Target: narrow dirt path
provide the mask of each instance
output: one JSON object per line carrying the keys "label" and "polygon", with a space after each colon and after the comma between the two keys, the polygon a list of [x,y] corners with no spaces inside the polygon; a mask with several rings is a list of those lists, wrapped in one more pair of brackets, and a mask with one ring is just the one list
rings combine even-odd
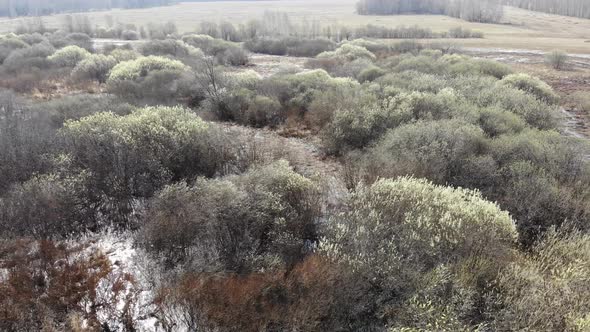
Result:
{"label": "narrow dirt path", "polygon": [[578,138],[583,139],[589,139],[584,133],[588,128],[588,124],[576,113],[561,107],[560,111],[562,118],[562,125],[563,123],[562,133],[566,136]]}

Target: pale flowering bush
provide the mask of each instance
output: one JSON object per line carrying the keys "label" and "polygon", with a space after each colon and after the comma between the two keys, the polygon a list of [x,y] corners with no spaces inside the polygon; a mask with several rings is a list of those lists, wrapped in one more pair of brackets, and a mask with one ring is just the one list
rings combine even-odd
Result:
{"label": "pale flowering bush", "polygon": [[71,75],[74,79],[79,80],[94,80],[100,83],[105,83],[107,79],[109,73],[112,68],[117,64],[117,60],[113,56],[109,56],[100,54],[93,54],[78,63],[72,71]]}
{"label": "pale flowering bush", "polygon": [[589,326],[590,298],[590,236],[578,231],[568,232],[551,230],[545,235],[544,239],[534,246],[532,252],[528,254],[524,254],[504,271],[498,280],[499,292],[496,298],[496,305],[502,309],[498,312],[493,314],[496,319],[493,326],[493,330],[540,330],[587,331]]}
{"label": "pale flowering bush", "polygon": [[289,104],[307,109],[313,100],[316,93],[320,91],[324,91],[330,88],[359,87],[359,83],[356,81],[349,78],[335,78],[322,69],[317,69],[289,75],[279,76],[273,80],[280,82],[285,82],[289,88],[288,93],[289,97]]}
{"label": "pale flowering bush", "polygon": [[[358,148],[363,148],[382,135],[390,128],[396,127],[412,119],[412,114],[405,108],[391,107],[385,103],[375,103],[358,107],[344,107],[335,111],[330,122],[323,130],[324,143],[330,152],[338,154],[350,150]],[[397,101],[391,101],[393,105]]]}
{"label": "pale flowering bush", "polygon": [[546,103],[551,104],[555,104],[559,99],[559,97],[548,84],[535,77],[532,77],[526,74],[518,73],[520,74],[512,74],[507,76],[502,79],[499,83],[500,84],[515,88],[526,92],[531,94],[540,100]]}
{"label": "pale flowering bush", "polygon": [[363,58],[370,60],[375,60],[376,58],[374,54],[362,46],[355,45],[350,43],[347,43],[342,45],[334,51],[329,51],[320,53],[317,57],[321,59],[330,58],[343,59],[341,60],[351,61]]}
{"label": "pale flowering bush", "polygon": [[168,103],[182,99],[190,98],[194,90],[195,76],[189,67],[179,61],[159,56],[148,56],[122,62],[116,65],[111,71],[107,80],[107,88],[110,92],[127,99],[142,102],[148,100],[154,103]]}
{"label": "pale flowering bush", "polygon": [[243,71],[226,73],[226,80],[228,81],[228,85],[233,88],[239,89],[244,87],[251,89],[255,88],[256,84],[262,80],[262,76],[253,70],[248,69]]}
{"label": "pale flowering bush", "polygon": [[121,49],[116,49],[111,52],[108,54],[117,60],[117,63],[125,61],[135,60],[141,56],[139,53],[133,50]]}
{"label": "pale flowering bush", "polygon": [[352,268],[392,283],[392,288],[407,281],[404,276],[447,264],[455,264],[476,257],[492,260],[501,260],[510,254],[512,247],[516,242],[517,234],[514,222],[507,212],[503,211],[494,203],[484,200],[478,191],[466,190],[434,185],[426,180],[403,177],[396,180],[382,179],[369,186],[362,186],[351,196],[347,209],[331,218],[328,224],[328,236],[322,246],[324,253],[336,260],[349,264]]}
{"label": "pale flowering bush", "polygon": [[143,43],[139,48],[140,53],[146,56],[152,55],[163,56],[171,56],[179,58],[188,58],[186,57],[203,58],[205,54],[199,49],[182,41],[171,39],[167,39],[165,40],[153,40]]}
{"label": "pale flowering bush", "polygon": [[345,207],[326,222],[326,236],[320,246],[320,252],[335,263],[346,267],[358,284],[366,283],[369,288],[364,296],[356,300],[366,308],[379,307],[375,320],[381,320],[385,326],[395,327],[394,331],[404,331],[404,327],[420,330],[449,330],[458,331],[475,323],[470,319],[481,320],[477,315],[481,301],[485,299],[485,289],[510,261],[516,244],[517,234],[514,222],[507,212],[503,211],[494,203],[484,200],[479,192],[475,191],[434,185],[426,180],[403,177],[395,180],[389,179],[380,180],[369,186],[361,186],[352,193]]}
{"label": "pale flowering bush", "polygon": [[83,60],[87,58],[92,54],[86,50],[76,45],[70,45],[58,50],[52,55],[47,58],[56,66],[61,67],[73,67]]}
{"label": "pale flowering bush", "polygon": [[61,132],[64,143],[64,150],[70,157],[69,170],[85,170],[91,174],[86,197],[100,214],[109,216],[111,221],[125,223],[132,217],[131,211],[137,199],[149,197],[160,188],[173,180],[191,179],[197,176],[212,176],[222,169],[226,162],[231,159],[225,146],[223,137],[191,111],[180,107],[149,107],[136,110],[130,114],[122,116],[109,112],[98,113],[75,121],[67,121]]}
{"label": "pale flowering bush", "polygon": [[[375,144],[368,150],[363,160],[356,165],[363,178],[368,181],[374,180],[378,177],[392,178],[408,175],[427,178],[435,183],[444,184],[452,180],[454,175],[459,173],[468,160],[477,154],[486,143],[484,132],[478,126],[456,119],[454,120],[428,121],[406,124],[389,131]],[[371,170],[380,170],[375,173]]]}
{"label": "pale flowering bush", "polygon": [[139,57],[138,59],[126,61],[120,63],[113,68],[109,76],[109,81],[124,80],[134,80],[146,76],[149,72],[159,70],[174,70],[181,71],[189,69],[182,62],[158,56]]}

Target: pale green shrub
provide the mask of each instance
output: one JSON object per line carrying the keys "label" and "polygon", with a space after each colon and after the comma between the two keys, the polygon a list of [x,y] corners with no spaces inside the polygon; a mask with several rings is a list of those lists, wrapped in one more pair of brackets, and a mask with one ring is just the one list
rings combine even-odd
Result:
{"label": "pale green shrub", "polygon": [[318,69],[290,75],[286,75],[281,77],[272,78],[271,81],[285,82],[289,89],[286,93],[289,95],[289,102],[291,105],[307,109],[317,91],[323,91],[330,87],[358,87],[359,83],[356,81],[349,78],[332,78],[325,70]]}
{"label": "pale green shrub", "polygon": [[16,50],[30,47],[29,44],[14,35],[0,35],[0,64],[9,56],[12,51]]}
{"label": "pale green shrub", "polygon": [[563,69],[567,64],[569,57],[564,51],[556,50],[554,50],[546,55],[545,58],[546,63],[553,67],[554,69],[559,70]]}
{"label": "pale green shrub", "polygon": [[58,50],[52,55],[48,59],[55,65],[61,67],[73,67],[83,60],[89,57],[91,53],[84,49],[80,47],[74,45],[70,45]]}
{"label": "pale green shrub", "polygon": [[352,105],[337,109],[332,116],[331,122],[327,125],[323,133],[326,146],[332,153],[341,153],[348,150],[365,147],[370,143],[381,136],[387,129],[396,127],[412,119],[412,114],[407,108],[399,107],[406,96],[395,98],[391,98],[385,101],[381,104],[377,103],[366,105],[362,105],[358,108],[350,108]]}
{"label": "pale green shrub", "polygon": [[50,67],[52,62],[47,59],[55,52],[54,46],[47,42],[41,42],[43,43],[36,44],[30,47],[17,49],[11,52],[9,56],[4,60],[3,65],[4,68],[11,72],[16,72],[26,70],[30,70],[33,68],[46,69]]}
{"label": "pale green shrub", "polygon": [[513,113],[523,118],[530,126],[541,129],[554,129],[557,125],[556,121],[557,109],[553,106],[547,104],[533,95],[498,82],[498,84],[475,90],[470,93],[463,93],[466,97],[480,107],[496,107]]}
{"label": "pale green shrub", "polygon": [[437,93],[441,90],[450,85],[449,81],[437,75],[428,74],[415,71],[405,71],[405,72],[393,74],[386,74],[375,81],[384,86],[394,86],[401,89],[410,91],[423,92]]}
{"label": "pale green shrub", "polygon": [[384,75],[385,75],[385,71],[382,69],[376,66],[372,65],[364,69],[359,73],[357,77],[358,81],[362,83],[367,82],[371,82]]}
{"label": "pale green shrub", "polygon": [[139,198],[151,197],[156,191],[173,180],[193,179],[197,176],[212,176],[222,169],[232,157],[226,155],[228,149],[223,146],[223,136],[218,136],[212,127],[201,119],[190,110],[179,107],[149,107],[136,110],[130,114],[121,116],[108,112],[94,114],[76,121],[68,121],[61,130],[64,144],[63,151],[69,155],[70,161],[68,169],[86,171],[93,175],[89,179],[84,198],[97,214],[108,216],[108,220],[121,226],[127,226],[130,219],[136,217],[132,212],[134,202]]}
{"label": "pale green shrub", "polygon": [[192,187],[182,183],[166,186],[152,201],[140,234],[140,244],[150,252],[157,254],[165,254],[166,260],[173,264],[195,262],[207,262],[193,267],[201,270],[213,270],[221,267],[228,271],[241,272],[279,267],[293,263],[302,257],[306,241],[315,241],[314,222],[318,207],[316,183],[294,172],[287,162],[279,161],[269,165],[253,168],[244,174],[209,180],[198,179]]}
{"label": "pale green shrub", "polygon": [[502,309],[497,313],[491,312],[495,319],[492,328],[498,330],[510,331],[535,330],[586,331],[588,326],[588,314],[590,307],[590,237],[577,231],[569,233],[565,231],[560,232],[550,231],[545,236],[543,240],[534,247],[530,255],[524,255],[507,269],[498,280],[499,292],[496,305]]}
{"label": "pale green shrub", "polygon": [[245,70],[243,71],[235,72],[231,72],[226,74],[228,83],[234,88],[244,88],[242,87],[251,88],[255,88],[256,84],[262,80],[262,76],[253,70]]}
{"label": "pale green shrub", "polygon": [[485,142],[484,132],[478,127],[459,120],[445,120],[439,121],[420,122],[401,126],[391,130],[368,151],[363,162],[358,165],[367,180],[371,181],[378,177],[389,178],[394,178],[407,175],[422,178],[426,178],[436,183],[445,184],[458,174],[462,174],[461,167],[468,159],[478,154]]}
{"label": "pale green shrub", "polygon": [[143,57],[133,60],[121,62],[114,67],[110,73],[109,77],[109,81],[122,80],[134,80],[138,78],[146,76],[149,72],[159,70],[172,70],[181,71],[189,69],[179,61],[157,56],[149,56],[147,57]]}
{"label": "pale green shrub", "polygon": [[317,91],[313,97],[313,100],[309,106],[307,117],[311,125],[318,128],[322,128],[328,124],[332,119],[334,113],[340,110],[348,108],[351,109],[361,109],[363,106],[377,104],[378,102],[377,95],[371,92],[359,88],[355,86],[333,86],[323,90]]}
{"label": "pale green shrub", "polygon": [[361,46],[355,45],[348,43],[342,45],[334,51],[330,51],[321,53],[316,57],[320,59],[325,58],[333,58],[351,61],[362,58],[370,60],[375,60],[376,58],[374,54],[365,48]]}
{"label": "pale green shrub", "polygon": [[262,127],[268,125],[275,126],[282,122],[283,118],[283,114],[281,114],[281,104],[277,101],[265,96],[256,96],[250,100],[246,114],[247,121],[251,126]]}
{"label": "pale green shrub", "polygon": [[407,56],[400,59],[399,63],[392,70],[396,72],[413,71],[417,71],[423,73],[442,73],[446,67],[441,61],[434,61],[432,57],[428,56]]}
{"label": "pale green shrub", "polygon": [[131,50],[121,49],[116,49],[111,52],[108,54],[117,60],[117,62],[120,62],[134,60],[140,57],[141,55],[135,51]]}
{"label": "pale green shrub", "polygon": [[199,49],[192,46],[182,41],[171,39],[167,39],[165,40],[153,40],[143,43],[139,48],[140,53],[145,56],[153,55],[162,56],[171,56],[179,58],[195,57],[196,58],[203,58],[204,56],[203,52]]}
{"label": "pale green shrub", "polygon": [[93,54],[78,63],[72,71],[71,76],[77,80],[94,80],[100,83],[105,83],[107,79],[109,73],[112,68],[117,64],[117,60],[112,56],[107,56],[100,54]]}
{"label": "pale green shrub", "polygon": [[403,298],[421,290],[428,273],[447,266],[450,280],[461,271],[460,265],[473,263],[471,273],[476,279],[493,277],[511,254],[517,235],[514,223],[507,212],[501,210],[497,205],[482,198],[481,194],[475,191],[433,185],[428,181],[403,177],[395,180],[383,179],[370,186],[362,186],[353,193],[345,209],[331,218],[327,224],[328,231],[320,250],[335,261],[344,264],[377,287],[386,299],[396,301],[396,296]]}
{"label": "pale green shrub", "polygon": [[472,59],[471,62],[475,64],[481,74],[486,75],[492,76],[498,79],[501,79],[513,73],[513,71],[508,65],[495,61],[483,59]]}
{"label": "pale green shrub", "polygon": [[507,111],[495,108],[485,108],[479,112],[479,119],[478,124],[489,136],[493,137],[506,134],[516,134],[522,131],[526,127],[526,123],[522,118],[515,114]]}
{"label": "pale green shrub", "polygon": [[542,101],[550,104],[554,104],[558,102],[559,97],[548,84],[535,77],[532,77],[526,74],[512,74],[507,76],[502,79],[499,83],[500,84],[512,87],[526,92],[531,94],[537,98]]}
{"label": "pale green shrub", "polygon": [[197,48],[199,48],[205,51],[208,50],[215,40],[216,39],[208,35],[198,34],[190,34],[182,37],[182,41]]}

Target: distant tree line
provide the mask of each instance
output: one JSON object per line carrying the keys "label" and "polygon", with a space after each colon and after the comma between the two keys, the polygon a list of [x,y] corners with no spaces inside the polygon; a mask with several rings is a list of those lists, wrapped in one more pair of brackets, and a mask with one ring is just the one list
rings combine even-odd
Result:
{"label": "distant tree line", "polygon": [[501,0],[362,0],[357,3],[357,12],[362,15],[387,15],[410,14],[426,14],[447,15],[470,21],[479,22],[497,22],[503,17],[503,8]]}
{"label": "distant tree line", "polygon": [[586,0],[508,0],[507,4],[530,10],[562,15],[586,18],[590,18],[590,3]]}
{"label": "distant tree line", "polygon": [[168,5],[177,2],[174,0],[54,0],[50,1],[42,0],[0,0],[0,16],[8,16],[12,17],[21,16],[35,16],[52,14],[66,12],[80,12],[94,10],[102,10],[116,8],[143,8],[147,7]]}

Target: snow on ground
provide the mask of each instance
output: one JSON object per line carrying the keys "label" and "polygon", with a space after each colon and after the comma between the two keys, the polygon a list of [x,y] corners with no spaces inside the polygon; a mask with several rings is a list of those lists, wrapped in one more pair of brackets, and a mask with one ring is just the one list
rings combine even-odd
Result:
{"label": "snow on ground", "polygon": [[[130,311],[138,331],[155,332],[159,331],[157,319],[150,315],[153,308],[152,301],[154,297],[154,290],[148,281],[142,261],[145,257],[133,244],[134,235],[130,233],[119,233],[107,231],[103,233],[86,235],[84,240],[91,242],[90,250],[98,250],[107,256],[112,266],[112,271],[103,284],[99,286],[99,293],[104,292],[106,297],[114,295],[111,290],[114,283],[124,281],[124,288],[122,296],[118,297],[117,313],[103,311],[99,313],[99,320],[108,321],[110,327],[116,327],[122,330],[121,323],[112,319],[113,315],[117,316],[126,310]],[[127,300],[133,300],[134,304],[127,309]]]}

